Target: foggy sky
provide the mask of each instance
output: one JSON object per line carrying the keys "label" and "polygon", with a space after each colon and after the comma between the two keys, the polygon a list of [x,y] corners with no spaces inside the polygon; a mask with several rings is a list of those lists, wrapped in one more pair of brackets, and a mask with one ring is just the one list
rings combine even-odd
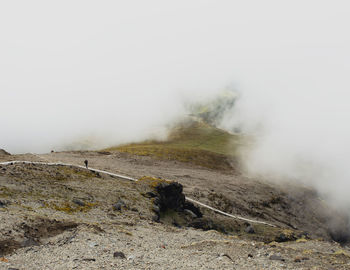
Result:
{"label": "foggy sky", "polygon": [[350,155],[349,65],[350,61],[348,27],[350,23],[347,1],[125,1],[4,1],[0,3],[0,84],[1,102],[0,147],[12,152],[45,152],[55,148],[59,149],[82,138],[93,138],[102,146],[146,138],[155,133],[160,135],[163,126],[185,113],[183,103],[211,95],[228,86],[240,92],[241,98],[233,114],[227,116],[222,125],[228,129],[238,125],[246,132],[257,136],[257,143],[246,161],[247,169],[258,174],[274,174],[317,182],[321,191],[332,190],[333,194],[344,193],[343,185],[348,185],[350,173],[347,162]]}

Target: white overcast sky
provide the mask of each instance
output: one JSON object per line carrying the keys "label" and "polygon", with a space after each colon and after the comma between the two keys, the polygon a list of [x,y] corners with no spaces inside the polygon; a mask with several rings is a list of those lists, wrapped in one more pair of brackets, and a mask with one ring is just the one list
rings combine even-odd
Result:
{"label": "white overcast sky", "polygon": [[[87,1],[0,1],[0,114],[0,147],[13,152],[42,152],[85,136],[100,136],[110,143],[114,143],[143,138],[152,130],[170,121],[183,113],[183,100],[210,95],[230,85],[242,92],[249,101],[243,102],[240,120],[256,122],[266,113],[265,108],[280,108],[275,104],[291,104],[293,99],[319,100],[318,95],[323,95],[322,102],[328,100],[331,93],[340,93],[339,101],[347,106],[349,86],[349,29],[350,21],[348,1],[248,1],[207,1],[203,0],[169,1]],[[273,118],[267,125],[288,119],[283,117],[277,120]],[[295,107],[285,106],[292,111]]]}

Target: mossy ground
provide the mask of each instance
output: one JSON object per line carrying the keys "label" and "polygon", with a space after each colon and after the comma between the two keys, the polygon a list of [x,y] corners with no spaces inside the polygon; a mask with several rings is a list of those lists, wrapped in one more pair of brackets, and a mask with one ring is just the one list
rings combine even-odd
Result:
{"label": "mossy ground", "polygon": [[9,202],[5,210],[12,211],[29,211],[33,214],[54,216],[69,215],[67,218],[74,218],[78,216],[80,218],[90,220],[94,214],[102,211],[113,218],[121,213],[113,210],[113,205],[120,200],[124,201],[125,205],[123,213],[129,211],[133,208],[132,215],[140,211],[145,216],[151,216],[151,210],[143,208],[150,200],[142,196],[136,187],[137,183],[96,173],[86,169],[61,166],[54,166],[23,164],[17,164],[8,167],[0,172],[1,181],[0,186],[0,199],[5,202]]}
{"label": "mossy ground", "polygon": [[52,210],[63,212],[70,214],[77,212],[86,212],[90,210],[95,206],[98,204],[96,203],[92,203],[88,202],[84,203],[85,204],[81,206],[79,205],[75,205],[74,203],[67,201],[66,202],[54,203],[55,202],[46,203],[45,202],[44,207],[54,209]]}
{"label": "mossy ground", "polygon": [[171,183],[172,181],[159,178],[148,176],[143,176],[136,182],[139,184],[145,184],[149,186],[153,189],[155,189],[159,184],[164,183]]}
{"label": "mossy ground", "polygon": [[203,122],[191,121],[179,125],[172,129],[166,141],[146,141],[139,143],[133,143],[110,148],[105,151],[118,151],[143,156],[151,156],[159,159],[176,160],[181,162],[190,163],[212,169],[228,170],[232,169],[232,162],[236,161],[237,152],[239,147],[244,140],[241,135],[234,135]]}

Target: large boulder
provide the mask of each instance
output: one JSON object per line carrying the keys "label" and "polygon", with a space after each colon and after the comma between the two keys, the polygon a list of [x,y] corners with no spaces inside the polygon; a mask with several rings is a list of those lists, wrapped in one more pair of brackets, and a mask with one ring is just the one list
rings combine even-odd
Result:
{"label": "large boulder", "polygon": [[156,186],[156,190],[158,195],[159,201],[160,211],[164,211],[168,209],[172,209],[178,211],[183,211],[185,203],[185,195],[182,193],[183,189],[182,185],[176,182],[163,182]]}
{"label": "large boulder", "polygon": [[161,218],[165,223],[167,219],[175,225],[175,224],[183,226],[186,225],[194,219],[202,217],[202,214],[199,208],[195,206],[190,202],[185,200],[185,196],[183,193],[183,187],[180,183],[166,180],[158,178],[148,177],[144,177],[139,179],[138,183],[142,190],[142,194],[151,199],[152,205],[151,207],[155,215],[153,218],[154,221],[159,221]]}

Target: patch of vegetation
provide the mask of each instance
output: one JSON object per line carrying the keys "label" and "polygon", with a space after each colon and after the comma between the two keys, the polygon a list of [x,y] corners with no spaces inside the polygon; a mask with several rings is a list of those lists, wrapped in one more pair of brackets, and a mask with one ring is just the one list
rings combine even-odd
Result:
{"label": "patch of vegetation", "polygon": [[302,231],[283,228],[277,227],[273,227],[262,224],[253,224],[254,233],[247,233],[243,225],[240,229],[239,235],[245,238],[257,241],[261,241],[267,243],[273,244],[278,243],[296,241],[299,239],[304,239],[299,241],[299,242],[303,241],[307,241],[308,237],[306,233]]}
{"label": "patch of vegetation", "polygon": [[79,179],[83,179],[96,177],[96,174],[88,170],[85,170],[72,167],[68,167],[64,166],[65,167],[60,167],[59,170],[55,175],[51,176],[51,179],[60,181],[69,180],[72,176],[79,177],[81,178]]}
{"label": "patch of vegetation", "polygon": [[96,203],[85,202],[83,206],[74,204],[70,202],[65,202],[61,203],[49,202],[51,203],[46,203],[45,202],[44,207],[53,209],[54,210],[67,213],[70,214],[77,212],[86,212],[90,211],[93,207],[97,205]]}
{"label": "patch of vegetation", "polygon": [[138,183],[145,184],[149,186],[154,189],[155,188],[162,183],[171,183],[172,181],[159,178],[148,176],[143,176],[136,182]]}
{"label": "patch of vegetation", "polygon": [[235,135],[214,127],[204,122],[191,120],[180,124],[172,129],[166,141],[146,141],[139,143],[133,143],[110,148],[105,151],[118,151],[143,156],[151,156],[163,160],[176,160],[181,162],[190,163],[212,169],[228,170],[232,169],[232,163],[235,162],[237,151],[243,140],[240,135]]}
{"label": "patch of vegetation", "polygon": [[15,193],[6,187],[0,187],[0,197],[4,197],[6,198],[11,196]]}
{"label": "patch of vegetation", "polygon": [[0,197],[3,198],[9,198],[13,199],[18,198],[25,199],[27,198],[40,199],[48,198],[50,196],[44,193],[44,189],[39,189],[42,187],[38,187],[38,190],[36,191],[32,191],[34,190],[29,188],[25,189],[10,189],[7,187],[2,186],[1,188],[0,186]]}

